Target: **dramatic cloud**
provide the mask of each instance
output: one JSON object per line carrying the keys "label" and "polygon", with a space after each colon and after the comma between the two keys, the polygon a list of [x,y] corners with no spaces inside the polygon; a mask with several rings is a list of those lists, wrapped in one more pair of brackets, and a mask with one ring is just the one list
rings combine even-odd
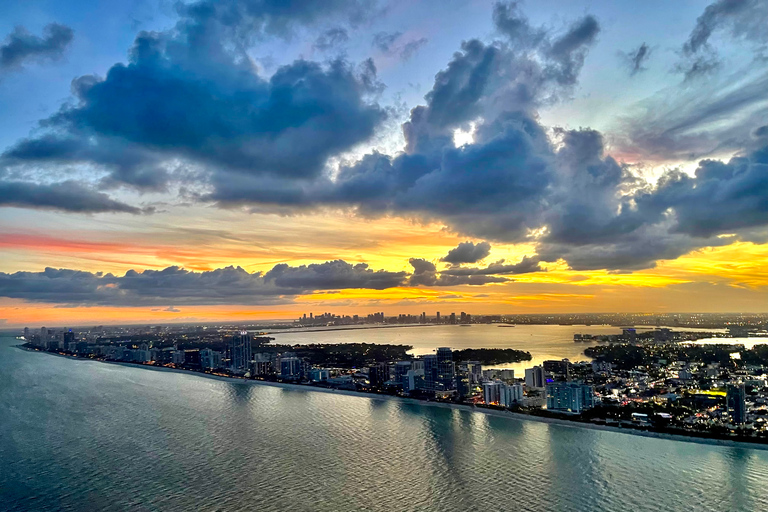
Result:
{"label": "dramatic cloud", "polygon": [[704,12],[698,19],[689,37],[684,44],[682,50],[683,59],[676,67],[685,74],[686,80],[691,80],[703,75],[708,75],[719,66],[719,58],[716,51],[709,43],[710,39],[715,32],[720,31],[726,32],[733,40],[744,40],[763,45],[768,43],[768,32],[765,28],[765,21],[768,17],[768,3],[763,0],[718,0],[705,8]]}
{"label": "dramatic cloud", "polygon": [[642,43],[639,47],[629,52],[620,52],[620,56],[624,61],[628,68],[631,76],[633,76],[642,71],[646,70],[644,65],[650,57],[651,53],[651,49],[646,43]]}
{"label": "dramatic cloud", "polygon": [[136,214],[144,212],[148,214],[151,210],[144,210],[112,199],[105,194],[94,190],[74,181],[67,181],[50,185],[16,181],[6,181],[0,180],[0,206],[11,206],[38,209],[46,209],[79,213],[121,212]]}
{"label": "dramatic cloud", "polygon": [[408,282],[410,286],[426,286],[430,287],[441,286],[449,286],[468,285],[479,286],[491,283],[500,283],[509,282],[510,280],[506,278],[489,275],[453,275],[443,272],[439,274],[434,264],[426,260],[417,258],[413,258],[408,261],[413,266],[414,270]]}
{"label": "dramatic cloud", "polygon": [[57,23],[51,23],[44,28],[42,37],[31,34],[23,27],[16,27],[12,33],[7,37],[5,43],[0,46],[0,70],[21,67],[25,62],[44,60],[58,60],[70,44],[74,34],[71,28]]}
{"label": "dramatic cloud", "polygon": [[374,271],[368,268],[368,264],[362,263],[352,265],[341,260],[337,260],[320,264],[303,265],[296,267],[291,267],[286,264],[279,264],[264,275],[265,282],[273,282],[278,288],[303,289],[309,290],[322,289],[355,288],[384,289],[400,285],[406,276],[405,272],[390,272],[382,270]]}
{"label": "dramatic cloud", "polygon": [[456,248],[450,250],[446,256],[441,259],[441,261],[454,264],[467,263],[475,263],[485,258],[490,254],[491,246],[489,242],[480,242],[476,244],[470,241],[467,241],[459,244]]}
{"label": "dramatic cloud", "polygon": [[369,63],[359,69],[340,59],[324,65],[301,60],[281,67],[267,80],[259,76],[246,52],[241,32],[287,33],[295,23],[312,21],[328,10],[344,12],[361,2],[299,2],[304,8],[266,1],[226,2],[200,2],[179,7],[184,16],[173,31],[138,34],[127,64],[115,64],[104,78],[84,75],[73,82],[75,101],[41,123],[44,133],[20,142],[3,153],[3,163],[8,166],[31,162],[96,164],[109,172],[102,182],[104,186],[128,185],[141,190],[164,190],[170,177],[169,167],[192,164],[202,168],[214,190],[213,198],[221,199],[233,183],[253,177],[277,177],[288,180],[319,175],[328,158],[368,138],[385,116],[383,109],[365,99],[376,87],[375,68]]}
{"label": "dramatic cloud", "polygon": [[441,275],[452,276],[466,276],[489,275],[520,274],[543,271],[539,264],[539,259],[525,256],[520,262],[513,264],[504,264],[505,259],[492,263],[483,268],[465,267],[453,267],[441,271]]}
{"label": "dramatic cloud", "polygon": [[[405,272],[372,271],[364,264],[352,265],[342,261],[333,261],[325,263],[294,267],[279,264],[265,274],[248,272],[239,267],[229,267],[203,272],[193,272],[173,266],[162,270],[129,271],[123,276],[62,269],[47,268],[42,272],[0,273],[0,296],[37,302],[79,305],[132,306],[203,305],[250,304],[272,304],[290,302],[295,296],[319,290],[353,288],[381,289],[400,285],[406,277]],[[179,311],[171,306],[166,311]]]}

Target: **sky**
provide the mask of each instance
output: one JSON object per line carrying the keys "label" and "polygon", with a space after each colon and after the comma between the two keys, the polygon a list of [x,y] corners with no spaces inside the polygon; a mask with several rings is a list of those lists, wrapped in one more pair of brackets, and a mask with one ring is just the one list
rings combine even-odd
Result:
{"label": "sky", "polygon": [[0,266],[0,326],[194,322],[247,322],[329,311],[336,314],[468,312],[474,314],[617,312],[768,312],[768,12],[768,0],[606,2],[541,0],[537,2],[356,0],[147,0],[81,1],[31,0],[0,3]]}

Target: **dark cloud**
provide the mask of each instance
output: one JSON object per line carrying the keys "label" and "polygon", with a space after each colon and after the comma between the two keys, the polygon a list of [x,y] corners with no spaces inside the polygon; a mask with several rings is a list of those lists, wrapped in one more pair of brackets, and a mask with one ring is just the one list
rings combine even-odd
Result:
{"label": "dark cloud", "polygon": [[320,290],[352,288],[366,288],[381,289],[400,285],[407,275],[403,272],[372,271],[364,264],[352,265],[342,261],[293,267],[278,265],[265,274],[248,272],[239,267],[229,267],[203,272],[194,272],[173,266],[162,270],[129,271],[123,276],[62,269],[47,268],[42,272],[0,273],[0,296],[37,302],[83,305],[130,306],[207,305],[246,304],[272,304],[290,302],[297,295]]}
{"label": "dark cloud", "polygon": [[26,62],[38,60],[57,60],[61,57],[73,39],[74,34],[71,28],[57,23],[51,23],[44,28],[42,37],[31,34],[23,27],[16,27],[12,33],[8,35],[4,44],[0,45],[0,69],[8,69],[21,67]]}
{"label": "dark cloud", "polygon": [[273,283],[279,288],[302,289],[307,290],[351,288],[385,289],[397,286],[402,284],[406,276],[406,272],[390,272],[382,270],[372,271],[365,262],[353,265],[341,260],[337,260],[320,264],[303,265],[296,267],[292,267],[286,264],[278,264],[263,276],[266,283]]}
{"label": "dark cloud", "polygon": [[313,46],[314,48],[322,51],[326,51],[338,47],[349,40],[349,36],[347,30],[342,27],[337,27],[326,30],[316,40]]}
{"label": "dark cloud", "polygon": [[644,66],[650,57],[652,51],[646,43],[642,43],[639,47],[628,52],[620,52],[620,56],[627,66],[631,77],[638,73],[646,70],[645,66]]}
{"label": "dark cloud", "polygon": [[395,42],[402,36],[402,32],[395,32],[391,33],[383,32],[379,32],[373,35],[372,46],[380,51],[384,53],[389,53]]}
{"label": "dark cloud", "polygon": [[8,181],[0,180],[0,206],[10,206],[37,209],[54,210],[81,213],[119,212],[136,214],[144,212],[148,214],[151,210],[145,210],[111,199],[108,195],[94,190],[75,181],[68,181],[52,184],[40,184],[21,181]]}
{"label": "dark cloud", "polygon": [[720,61],[717,51],[710,43],[710,39],[715,32],[720,31],[727,33],[732,39],[749,41],[761,45],[768,43],[768,32],[765,28],[765,21],[768,17],[768,3],[763,0],[717,0],[706,7],[703,13],[699,16],[691,33],[682,48],[682,61],[675,67],[678,71],[683,72],[687,81],[710,74],[720,66]]}
{"label": "dark cloud", "polygon": [[470,241],[460,243],[456,248],[450,250],[446,256],[440,259],[441,261],[454,264],[467,263],[475,263],[485,258],[490,254],[491,244],[487,242],[479,242],[476,244]]}
{"label": "dark cloud", "polygon": [[574,84],[583,65],[589,48],[595,41],[600,29],[598,22],[593,16],[586,16],[573,24],[566,33],[552,41],[547,53],[552,62],[546,69],[548,75],[552,76],[558,83],[565,85]]}
{"label": "dark cloud", "polygon": [[495,27],[500,33],[504,34],[513,45],[519,48],[534,48],[543,43],[547,35],[546,31],[542,28],[535,28],[531,26],[527,18],[520,12],[518,2],[498,2],[494,4],[493,13],[493,19]]}
{"label": "dark cloud", "polygon": [[540,266],[538,257],[526,257],[516,264],[504,264],[504,260],[492,263],[483,268],[465,267],[452,267],[441,271],[441,275],[452,276],[498,275],[520,274],[543,271]]}
{"label": "dark cloud", "polygon": [[279,68],[268,80],[261,77],[252,63],[237,30],[287,33],[295,23],[308,23],[328,10],[343,12],[363,2],[338,1],[332,2],[297,2],[305,7],[269,1],[223,2],[199,2],[179,7],[183,16],[173,31],[155,33],[142,32],[137,36],[127,64],[115,64],[104,77],[86,76],[73,80],[74,101],[63,106],[58,113],[41,122],[42,134],[19,142],[4,153],[4,165],[32,162],[68,163],[75,162],[95,164],[109,171],[103,186],[127,185],[142,190],[163,190],[171,177],[169,165],[192,164],[206,169],[217,200],[222,194],[216,194],[217,185],[253,176],[271,176],[289,180],[320,175],[328,158],[370,137],[375,127],[386,117],[383,109],[366,98],[376,91],[375,67],[367,65],[359,70],[340,59],[324,65],[301,60]]}
{"label": "dark cloud", "polygon": [[426,286],[430,287],[441,286],[458,286],[462,285],[481,286],[486,284],[510,282],[512,280],[502,277],[487,275],[451,275],[444,272],[438,273],[434,264],[426,260],[412,257],[409,261],[414,270],[408,281],[410,286]]}

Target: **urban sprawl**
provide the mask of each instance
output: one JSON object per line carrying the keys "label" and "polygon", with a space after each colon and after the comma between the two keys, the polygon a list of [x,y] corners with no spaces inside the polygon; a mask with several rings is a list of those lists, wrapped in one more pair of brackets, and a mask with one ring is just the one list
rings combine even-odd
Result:
{"label": "urban sprawl", "polygon": [[[614,335],[575,334],[574,342],[591,344],[583,351],[592,361],[550,360],[526,369],[523,376],[502,367],[532,359],[529,352],[509,349],[465,349],[438,348],[434,354],[410,356],[411,346],[357,343],[301,345],[276,345],[267,333],[207,326],[171,326],[77,329],[24,329],[25,348],[77,357],[203,372],[216,376],[300,384],[360,392],[379,393],[605,425],[663,433],[758,442],[768,442],[768,344],[755,344],[751,350],[740,344],[694,344],[695,339],[715,337],[766,337],[765,317],[719,325],[728,329],[719,333],[678,331],[669,328],[625,329]],[[361,320],[356,317],[338,317],[328,314],[303,316],[288,327],[349,325],[344,318],[363,324],[414,323],[440,323],[464,325],[480,322],[511,326],[516,319],[465,315],[385,317],[378,313]],[[713,324],[712,318],[693,325]]]}

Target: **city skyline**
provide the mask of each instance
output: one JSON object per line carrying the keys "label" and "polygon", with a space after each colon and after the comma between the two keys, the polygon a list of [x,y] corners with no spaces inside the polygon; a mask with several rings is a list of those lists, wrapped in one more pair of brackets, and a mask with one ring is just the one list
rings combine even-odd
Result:
{"label": "city skyline", "polygon": [[293,11],[262,1],[116,2],[107,9],[99,2],[63,3],[42,0],[0,7],[0,107],[10,120],[0,130],[0,326],[233,322],[297,318],[305,312],[412,314],[466,311],[474,315],[623,312],[767,312],[768,296],[768,69],[766,65],[768,1],[731,0],[605,5],[588,2],[451,2],[442,9],[428,3],[352,0],[330,3],[299,2]]}

